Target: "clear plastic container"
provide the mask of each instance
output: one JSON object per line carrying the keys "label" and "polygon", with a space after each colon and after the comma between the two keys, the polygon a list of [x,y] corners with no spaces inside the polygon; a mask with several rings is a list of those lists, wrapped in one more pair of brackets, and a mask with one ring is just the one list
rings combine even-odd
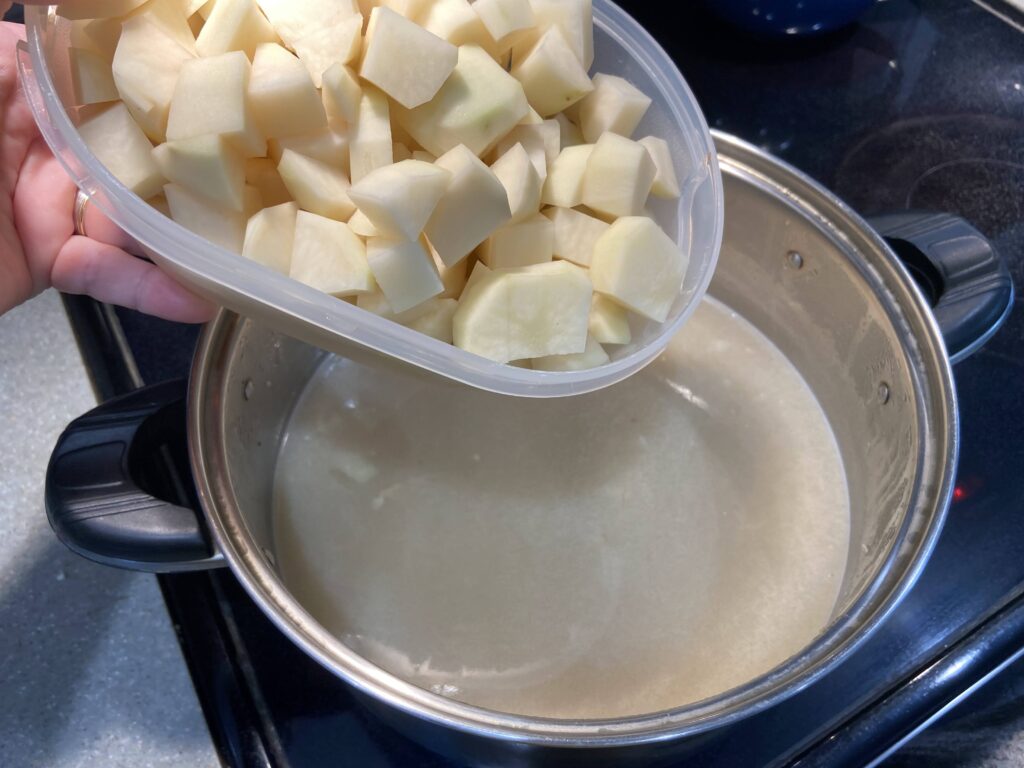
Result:
{"label": "clear plastic container", "polygon": [[471,386],[509,395],[536,397],[566,396],[596,390],[626,378],[654,359],[696,308],[713,275],[724,228],[722,182],[710,132],[690,89],[667,54],[637,22],[609,0],[593,0],[595,59],[592,71],[623,76],[654,100],[635,136],[656,135],[668,141],[683,191],[678,202],[651,198],[650,209],[657,221],[690,254],[689,266],[682,289],[665,323],[635,322],[632,344],[610,348],[611,362],[597,368],[576,372],[541,372],[497,364],[364,311],[214,245],[164,217],[117,181],[86,148],[63,105],[68,91],[67,42],[69,25],[45,7],[25,7],[27,41],[19,50],[19,66],[23,87],[45,140],[79,186],[105,214],[136,239],[154,262],[185,284],[227,308],[269,324],[287,334],[340,354],[364,358],[367,351],[425,369]]}

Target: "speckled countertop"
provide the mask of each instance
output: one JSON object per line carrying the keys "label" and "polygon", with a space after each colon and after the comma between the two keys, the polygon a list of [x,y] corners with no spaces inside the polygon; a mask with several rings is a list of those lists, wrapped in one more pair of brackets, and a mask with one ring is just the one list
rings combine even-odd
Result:
{"label": "speckled countertop", "polygon": [[43,507],[43,479],[50,450],[66,422],[90,408],[95,401],[58,295],[50,290],[0,319],[0,504],[0,766],[67,768],[82,766],[126,767],[215,766],[218,762],[156,582],[153,576],[119,571],[92,564],[68,552],[50,532]]}

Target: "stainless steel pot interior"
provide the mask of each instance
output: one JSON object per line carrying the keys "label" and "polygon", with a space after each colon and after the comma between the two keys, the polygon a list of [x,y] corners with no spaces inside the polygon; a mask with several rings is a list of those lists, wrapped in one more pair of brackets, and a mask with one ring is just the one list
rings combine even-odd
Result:
{"label": "stainless steel pot interior", "polygon": [[801,689],[837,663],[884,618],[917,576],[930,551],[948,505],[956,456],[957,423],[952,379],[942,340],[925,302],[884,242],[839,201],[798,172],[739,141],[720,134],[717,138],[726,192],[726,234],[711,293],[751,321],[790,358],[817,396],[837,435],[851,493],[852,527],[847,573],[830,626],[804,651],[761,678],[713,698],[665,712],[618,720],[569,722],[514,716],[468,706],[407,684],[358,656],[323,629],[290,594],[275,572],[271,515],[272,481],[278,445],[293,403],[325,354],[226,312],[204,332],[193,369],[189,426],[194,471],[208,522],[227,560],[251,595],[289,637],[327,668],[376,699],[411,714],[474,734],[515,741],[563,746],[618,746],[693,734],[745,716]]}

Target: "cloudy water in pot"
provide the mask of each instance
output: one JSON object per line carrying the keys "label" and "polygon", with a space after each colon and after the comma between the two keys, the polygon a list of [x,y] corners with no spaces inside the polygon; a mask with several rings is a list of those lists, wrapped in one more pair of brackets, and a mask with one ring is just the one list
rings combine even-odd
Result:
{"label": "cloudy water in pot", "polygon": [[526,400],[493,395],[431,377],[380,373],[339,358],[327,358],[296,406],[278,462],[275,484],[275,542],[278,567],[288,588],[321,623],[353,649],[401,678],[456,699],[501,711],[547,717],[596,718],[645,713],[689,703],[748,681],[802,649],[828,623],[843,577],[849,537],[848,495],[838,448],[822,410],[796,370],[766,338],[729,309],[707,299],[658,361],[628,380],[596,393],[558,400]]}

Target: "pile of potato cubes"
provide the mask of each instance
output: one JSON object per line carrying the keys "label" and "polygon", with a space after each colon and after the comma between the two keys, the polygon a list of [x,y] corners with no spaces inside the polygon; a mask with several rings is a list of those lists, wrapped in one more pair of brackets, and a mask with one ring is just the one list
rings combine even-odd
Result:
{"label": "pile of potato cubes", "polygon": [[227,249],[359,307],[494,361],[551,371],[588,369],[610,360],[605,347],[631,342],[630,314],[664,323],[680,290],[689,259],[644,211],[648,195],[679,197],[668,145],[660,137],[631,138],[651,100],[622,77],[588,73],[594,57],[591,0],[214,0],[79,0],[58,5],[57,13],[71,21],[69,57],[79,132],[94,153],[126,186],[186,228]]}

